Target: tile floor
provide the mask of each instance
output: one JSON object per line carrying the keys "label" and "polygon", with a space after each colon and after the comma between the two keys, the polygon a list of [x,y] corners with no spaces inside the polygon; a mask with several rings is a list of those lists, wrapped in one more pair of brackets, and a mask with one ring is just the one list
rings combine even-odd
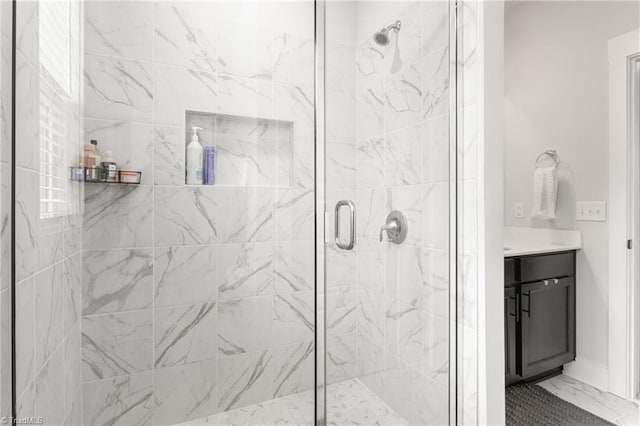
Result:
{"label": "tile floor", "polygon": [[561,398],[602,418],[617,425],[636,426],[640,425],[640,403],[633,401],[629,401],[603,391],[579,381],[564,375],[559,375],[538,384]]}
{"label": "tile floor", "polygon": [[[357,379],[353,379],[330,385],[327,390],[327,416],[329,425],[377,425],[400,426],[409,425],[406,421],[368,388]],[[204,418],[190,421],[180,425],[308,425],[312,425],[314,413],[313,398],[313,391],[308,391],[221,413]]]}
{"label": "tile floor", "polygon": [[[404,419],[357,379],[331,384],[327,390],[328,425],[408,425]],[[309,425],[313,424],[313,390],[296,394],[233,410],[181,424],[186,425]],[[564,375],[559,375],[538,384],[563,399],[617,425],[626,426],[640,426],[640,403],[625,400]]]}

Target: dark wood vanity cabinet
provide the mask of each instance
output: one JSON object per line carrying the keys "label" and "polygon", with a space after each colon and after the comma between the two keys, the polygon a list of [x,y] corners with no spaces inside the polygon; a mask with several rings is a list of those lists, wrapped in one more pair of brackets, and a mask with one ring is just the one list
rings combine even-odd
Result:
{"label": "dark wood vanity cabinet", "polygon": [[504,316],[505,326],[505,373],[507,385],[543,376],[560,368],[566,363],[575,359],[575,251],[568,252],[505,258]]}

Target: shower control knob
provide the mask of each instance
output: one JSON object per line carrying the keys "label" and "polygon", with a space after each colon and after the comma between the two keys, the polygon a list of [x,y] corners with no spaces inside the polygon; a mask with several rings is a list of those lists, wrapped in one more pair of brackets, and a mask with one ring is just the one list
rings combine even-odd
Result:
{"label": "shower control knob", "polygon": [[397,244],[401,244],[406,238],[408,226],[405,216],[399,211],[392,211],[387,217],[385,225],[380,228],[380,233],[379,238],[382,243],[383,238],[385,231],[390,242]]}

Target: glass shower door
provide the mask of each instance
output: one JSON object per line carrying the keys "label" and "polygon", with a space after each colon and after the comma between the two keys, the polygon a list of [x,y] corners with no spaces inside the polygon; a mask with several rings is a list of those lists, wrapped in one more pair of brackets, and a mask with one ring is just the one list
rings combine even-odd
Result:
{"label": "glass shower door", "polygon": [[326,2],[324,18],[324,180],[324,212],[325,216],[324,321],[324,373],[327,424],[448,424],[450,419],[450,364],[450,290],[456,282],[450,279],[450,201],[454,195],[450,183],[450,157],[456,152],[450,110],[450,4],[446,1],[369,2]]}
{"label": "glass shower door", "polygon": [[[314,283],[314,1],[297,2],[237,0],[207,1],[26,1],[14,2],[16,15],[15,62],[15,203],[0,203],[15,209],[15,275],[12,288],[0,293],[1,319],[6,320],[9,293],[15,296],[14,414],[23,419],[37,417],[45,424],[120,425],[159,424],[313,424],[314,349]],[[8,185],[6,159],[5,150],[0,159],[1,185]],[[116,163],[121,173],[105,175],[101,162]],[[11,18],[10,2],[2,2],[0,24]],[[6,85],[5,62],[0,62],[2,95],[11,94]],[[2,60],[7,60],[5,25],[0,28]],[[5,141],[10,120],[2,115],[0,138]],[[4,332],[0,355],[8,348]],[[10,110],[3,99],[0,116]],[[7,394],[4,381],[0,396]]]}

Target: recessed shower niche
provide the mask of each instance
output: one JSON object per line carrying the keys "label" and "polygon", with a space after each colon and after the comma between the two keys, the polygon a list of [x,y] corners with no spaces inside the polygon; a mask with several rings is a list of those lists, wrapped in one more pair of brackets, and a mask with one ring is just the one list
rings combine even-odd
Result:
{"label": "recessed shower niche", "polygon": [[[192,139],[194,128],[197,132],[199,143],[202,145],[206,164],[207,147],[214,147],[213,182],[208,183],[203,179],[203,185],[254,186],[286,187],[295,186],[296,177],[293,167],[295,149],[294,148],[293,122],[203,112],[187,111],[185,117],[185,183],[192,184],[186,179],[189,165],[187,148]],[[203,174],[207,173],[206,167],[203,163]]]}

